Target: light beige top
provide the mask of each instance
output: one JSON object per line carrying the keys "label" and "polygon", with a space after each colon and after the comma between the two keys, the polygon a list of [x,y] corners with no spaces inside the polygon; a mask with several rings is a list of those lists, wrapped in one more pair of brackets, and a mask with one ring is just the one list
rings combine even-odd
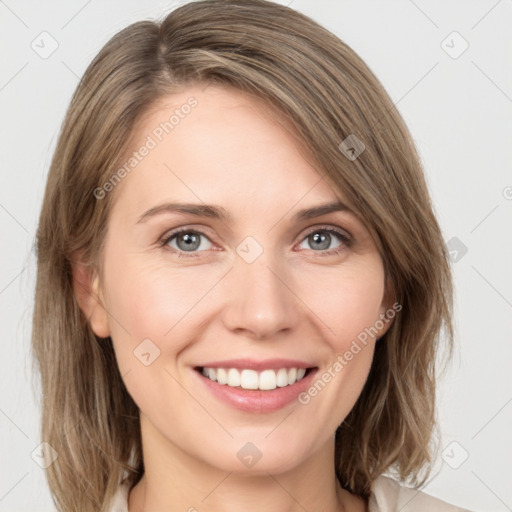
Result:
{"label": "light beige top", "polygon": [[[403,486],[389,477],[381,476],[373,482],[369,499],[369,507],[368,512],[470,512],[469,510],[457,507],[420,491]],[[125,484],[119,487],[118,491],[112,500],[109,512],[128,512],[128,500],[129,486]]]}

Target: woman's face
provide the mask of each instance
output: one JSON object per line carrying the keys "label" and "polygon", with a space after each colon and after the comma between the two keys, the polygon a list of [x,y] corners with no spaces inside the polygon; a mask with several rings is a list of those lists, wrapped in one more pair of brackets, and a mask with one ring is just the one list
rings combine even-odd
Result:
{"label": "woman's face", "polygon": [[98,335],[111,335],[123,381],[140,410],[144,443],[160,454],[178,454],[227,471],[279,472],[291,469],[332,443],[335,430],[353,407],[368,376],[376,340],[375,325],[380,326],[388,304],[384,303],[384,269],[378,251],[363,223],[347,209],[306,212],[340,200],[305,157],[299,144],[265,109],[264,104],[232,89],[197,85],[162,99],[137,127],[131,163],[119,175],[121,183],[101,189],[115,195],[104,246],[101,295],[107,314],[97,313],[92,326]]}

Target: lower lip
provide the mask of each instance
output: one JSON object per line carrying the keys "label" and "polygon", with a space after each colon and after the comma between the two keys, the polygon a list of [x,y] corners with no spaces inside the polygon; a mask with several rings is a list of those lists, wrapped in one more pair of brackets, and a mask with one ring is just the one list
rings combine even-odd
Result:
{"label": "lower lip", "polygon": [[283,408],[299,398],[297,397],[308,388],[318,368],[309,371],[307,375],[302,379],[294,384],[272,390],[248,390],[222,385],[215,381],[209,379],[196,370],[193,371],[210,392],[224,402],[242,411],[254,413],[269,413]]}

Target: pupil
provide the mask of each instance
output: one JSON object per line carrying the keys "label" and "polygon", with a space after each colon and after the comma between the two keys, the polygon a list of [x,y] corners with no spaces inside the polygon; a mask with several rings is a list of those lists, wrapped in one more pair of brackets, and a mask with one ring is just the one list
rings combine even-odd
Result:
{"label": "pupil", "polygon": [[325,249],[329,247],[330,243],[330,235],[326,233],[316,233],[311,236],[312,240],[316,243],[320,242],[320,246],[316,248],[322,249]]}

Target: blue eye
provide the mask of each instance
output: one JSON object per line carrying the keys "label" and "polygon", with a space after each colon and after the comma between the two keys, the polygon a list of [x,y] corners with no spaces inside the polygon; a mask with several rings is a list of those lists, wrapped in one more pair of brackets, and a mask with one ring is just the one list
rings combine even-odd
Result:
{"label": "blue eye", "polygon": [[[202,233],[188,229],[184,229],[171,234],[163,240],[163,245],[168,246],[177,251],[182,252],[194,252],[201,248],[203,250],[210,248],[208,247],[205,248],[201,238],[203,238],[209,241],[207,237]],[[170,245],[175,241],[175,246]]]}
{"label": "blue eye", "polygon": [[[301,244],[307,243],[311,251],[318,253],[319,256],[328,256],[340,253],[352,244],[352,237],[339,229],[318,227],[305,235]],[[208,237],[203,233],[198,231],[185,228],[171,233],[164,237],[161,242],[161,246],[172,250],[172,252],[178,253],[178,257],[192,257],[201,256],[200,253],[211,248],[212,244]],[[331,243],[335,243],[338,238],[338,244],[333,247]]]}
{"label": "blue eye", "polygon": [[[351,238],[342,232],[337,230],[324,228],[317,228],[309,233],[301,244],[307,242],[313,251],[322,253],[320,255],[328,255],[340,253],[344,248],[351,245]],[[332,247],[331,243],[337,238],[340,242],[337,246]]]}

